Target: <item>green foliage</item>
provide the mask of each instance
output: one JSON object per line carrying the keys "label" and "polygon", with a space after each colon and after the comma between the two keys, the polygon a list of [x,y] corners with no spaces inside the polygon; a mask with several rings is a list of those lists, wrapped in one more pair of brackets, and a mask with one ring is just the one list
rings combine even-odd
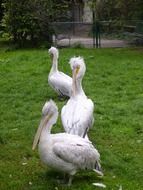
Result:
{"label": "green foliage", "polygon": [[14,42],[19,43],[20,47],[24,45],[26,41],[30,41],[33,45],[40,40],[45,40],[49,42],[50,44],[51,40],[51,36],[52,30],[49,25],[49,22],[53,21],[65,16],[66,17],[67,8],[69,3],[66,3],[61,6],[61,2],[56,1],[38,0],[16,0],[10,1],[12,0],[7,0],[3,3],[4,11],[4,15],[2,23],[3,27],[5,27],[5,31],[11,35],[14,41]]}
{"label": "green foliage", "polygon": [[0,0],[0,23],[3,15],[3,14],[2,1],[3,0]]}
{"label": "green foliage", "polygon": [[123,20],[121,21],[128,20],[142,20],[143,18],[143,5],[142,0],[130,0],[126,1],[122,0],[103,0],[105,1],[100,0],[103,2],[102,11],[100,17],[101,19],[106,20]]}
{"label": "green foliage", "polygon": [[27,39],[28,37],[31,41],[34,40],[35,40],[36,36],[39,34],[40,28],[38,24],[38,20],[35,14],[35,8],[32,0],[20,1],[16,0],[12,1],[11,0],[7,0],[3,5],[5,10],[5,13],[3,19],[3,25],[5,28],[6,32],[8,32],[12,37],[14,41],[14,42],[18,43],[22,46]]}
{"label": "green foliage", "polygon": [[[94,115],[95,119],[95,123],[93,127],[89,132],[89,138],[98,149],[101,155],[101,162],[105,176],[101,179],[97,177],[95,173],[86,171],[78,173],[73,180],[73,184],[70,188],[56,182],[57,177],[63,177],[61,173],[55,172],[41,164],[37,151],[33,152],[31,147],[34,135],[40,120],[42,107],[46,100],[53,99],[57,104],[60,111],[66,101],[60,101],[55,93],[48,84],[47,78],[51,65],[51,61],[46,50],[28,50],[4,51],[1,46],[0,57],[0,85],[1,89],[0,94],[0,149],[1,186],[1,190],[86,190],[93,190],[98,189],[91,183],[100,182],[106,184],[107,190],[118,189],[120,185],[127,190],[143,190],[143,184],[142,176],[143,170],[142,166],[143,160],[143,80],[143,49],[60,49],[59,69],[71,76],[71,70],[68,63],[70,57],[77,55],[84,56],[87,68],[83,83],[83,87],[88,97],[92,99],[95,104],[95,110]],[[53,129],[53,133],[63,131],[60,118],[60,115],[58,121]]]}

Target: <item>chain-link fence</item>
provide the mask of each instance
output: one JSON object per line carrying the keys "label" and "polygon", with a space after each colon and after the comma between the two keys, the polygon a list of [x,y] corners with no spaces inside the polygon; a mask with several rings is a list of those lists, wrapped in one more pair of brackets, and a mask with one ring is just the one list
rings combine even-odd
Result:
{"label": "chain-link fence", "polygon": [[124,47],[129,45],[133,43],[143,44],[143,21],[126,21],[122,22],[118,21],[99,21],[94,23],[72,22],[54,22],[49,25],[51,26],[53,33],[53,43],[55,46],[59,46],[90,47]]}

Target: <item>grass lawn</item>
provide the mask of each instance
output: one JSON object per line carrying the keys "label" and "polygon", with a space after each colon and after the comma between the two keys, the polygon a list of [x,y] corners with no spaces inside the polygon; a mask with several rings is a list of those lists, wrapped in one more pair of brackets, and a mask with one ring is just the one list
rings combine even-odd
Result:
{"label": "grass lawn", "polygon": [[[87,70],[83,82],[83,87],[86,93],[95,103],[95,123],[89,134],[90,139],[97,147],[101,155],[102,167],[105,175],[102,179],[97,177],[94,172],[79,172],[74,178],[72,187],[68,187],[57,183],[56,178],[63,175],[45,167],[40,161],[38,151],[32,151],[32,146],[33,138],[37,129],[41,116],[41,109],[46,100],[53,99],[57,104],[60,111],[65,102],[58,99],[57,95],[48,85],[47,79],[51,64],[47,50],[38,49],[20,50],[5,51],[1,46],[0,51],[0,149],[0,190],[89,190],[100,189],[91,184],[95,182],[100,182],[105,184],[107,190],[119,190],[120,184],[124,190],[143,190],[143,49],[60,49],[60,60],[59,69],[71,75],[71,71],[68,62],[70,57],[76,55],[82,55],[85,59]],[[57,124],[52,133],[63,131],[60,116]]]}

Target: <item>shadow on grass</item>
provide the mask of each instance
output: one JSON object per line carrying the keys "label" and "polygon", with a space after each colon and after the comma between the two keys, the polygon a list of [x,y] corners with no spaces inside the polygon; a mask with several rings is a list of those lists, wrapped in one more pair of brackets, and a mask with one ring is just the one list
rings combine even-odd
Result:
{"label": "shadow on grass", "polygon": [[[83,186],[87,184],[91,184],[95,182],[103,182],[103,178],[97,176],[95,172],[87,171],[83,171],[81,172],[77,172],[77,174],[73,176],[73,178],[72,185],[77,186],[82,184]],[[53,170],[48,168],[48,172],[47,170],[43,176],[40,175],[39,178],[44,179],[45,183],[47,180],[47,184],[50,180],[50,183],[54,183],[56,185],[65,186],[63,187],[68,187],[68,179],[69,179],[68,175],[64,175],[64,173],[56,171]]]}

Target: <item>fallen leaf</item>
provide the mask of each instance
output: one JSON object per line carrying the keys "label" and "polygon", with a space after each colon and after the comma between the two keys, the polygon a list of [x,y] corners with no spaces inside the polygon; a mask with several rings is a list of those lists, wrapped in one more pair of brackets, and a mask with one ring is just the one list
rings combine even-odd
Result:
{"label": "fallen leaf", "polygon": [[27,165],[27,163],[25,162],[23,162],[22,165]]}
{"label": "fallen leaf", "polygon": [[107,188],[105,187],[107,186],[102,183],[92,183],[93,185],[98,187]]}
{"label": "fallen leaf", "polygon": [[30,180],[29,185],[32,185],[32,182]]}

